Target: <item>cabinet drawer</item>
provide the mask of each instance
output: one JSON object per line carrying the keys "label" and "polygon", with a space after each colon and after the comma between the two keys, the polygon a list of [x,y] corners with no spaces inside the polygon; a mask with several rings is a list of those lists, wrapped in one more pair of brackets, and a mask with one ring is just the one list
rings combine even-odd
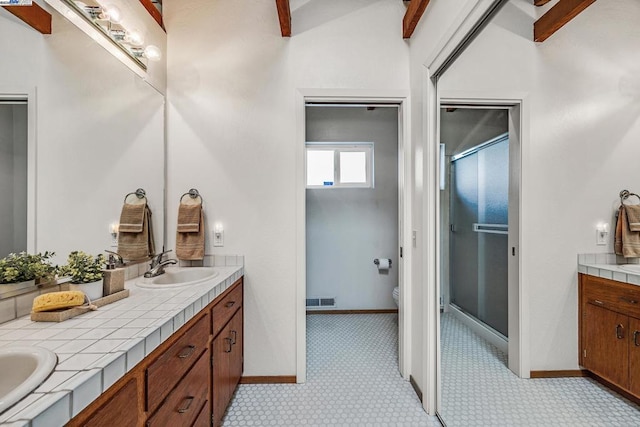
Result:
{"label": "cabinet drawer", "polygon": [[156,413],[147,421],[147,426],[158,426],[162,427],[169,426],[191,426],[196,420],[200,413],[200,409],[205,405],[208,400],[208,393],[209,361],[210,357],[209,352],[204,352],[194,366],[184,378],[168,396]]}
{"label": "cabinet drawer", "polygon": [[211,427],[212,420],[209,401],[207,401],[201,410],[198,416],[193,424],[193,427]]}
{"label": "cabinet drawer", "polygon": [[146,371],[147,397],[147,408],[151,412],[159,405],[180,379],[195,362],[202,353],[206,350],[209,339],[209,315],[206,314],[192,326],[154,362],[150,364]]}
{"label": "cabinet drawer", "polygon": [[213,315],[213,336],[215,337],[230,319],[240,306],[242,306],[243,301],[243,290],[242,281],[238,285],[219,302],[214,306],[212,311]]}
{"label": "cabinet drawer", "polygon": [[640,318],[640,287],[610,280],[591,276],[585,276],[583,291],[585,300],[583,301],[623,314]]}

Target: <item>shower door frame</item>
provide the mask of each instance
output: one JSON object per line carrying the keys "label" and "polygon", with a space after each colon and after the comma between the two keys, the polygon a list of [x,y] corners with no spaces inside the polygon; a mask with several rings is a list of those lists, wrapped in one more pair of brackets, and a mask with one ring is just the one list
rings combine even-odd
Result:
{"label": "shower door frame", "polygon": [[[529,130],[528,93],[510,92],[501,93],[497,91],[486,92],[466,91],[443,91],[439,93],[439,105],[456,106],[460,108],[506,108],[509,114],[509,142],[510,146],[509,159],[509,226],[508,247],[510,251],[508,273],[508,314],[509,318],[508,368],[521,378],[530,378],[530,371],[528,292],[526,284],[523,278],[521,239],[521,226],[523,222],[522,183],[526,170],[523,160],[528,146]],[[438,135],[440,130],[440,113],[438,108]],[[440,395],[440,377],[438,383],[438,395]],[[438,341],[438,357],[440,357],[440,345]],[[440,253],[438,259],[444,255]]]}

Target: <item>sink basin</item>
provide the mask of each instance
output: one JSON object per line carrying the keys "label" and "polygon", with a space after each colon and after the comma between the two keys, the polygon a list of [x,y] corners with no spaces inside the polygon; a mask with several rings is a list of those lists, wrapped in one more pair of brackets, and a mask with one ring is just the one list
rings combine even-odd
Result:
{"label": "sink basin", "polygon": [[23,347],[12,347],[0,349],[0,400],[0,414],[39,386],[50,374],[53,370],[57,363],[57,356],[51,351],[45,348],[25,346]]}
{"label": "sink basin", "polygon": [[618,266],[620,269],[634,273],[640,274],[640,264],[624,264],[622,265],[618,265]]}
{"label": "sink basin", "polygon": [[182,287],[201,283],[216,277],[219,273],[214,267],[168,267],[162,275],[151,278],[146,278],[142,277],[137,281],[136,285],[145,288],[164,289]]}

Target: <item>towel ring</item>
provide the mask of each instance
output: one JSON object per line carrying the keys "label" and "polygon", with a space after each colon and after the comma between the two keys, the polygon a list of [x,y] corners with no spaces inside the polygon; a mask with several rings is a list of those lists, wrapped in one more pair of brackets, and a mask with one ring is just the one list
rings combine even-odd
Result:
{"label": "towel ring", "polygon": [[200,198],[200,203],[204,202],[203,201],[203,199],[197,189],[193,188],[188,191],[188,192],[183,194],[180,198],[180,202],[182,202],[183,198],[188,195],[189,197],[193,199]]}
{"label": "towel ring", "polygon": [[132,195],[134,195],[139,199],[146,199],[146,193],[144,189],[140,188],[139,188],[134,192],[129,193],[125,196],[124,201],[126,203],[128,197]]}
{"label": "towel ring", "polygon": [[621,204],[624,204],[624,201],[628,199],[629,197],[634,196],[640,201],[640,197],[638,194],[629,192],[628,190],[622,190],[619,195],[620,196]]}

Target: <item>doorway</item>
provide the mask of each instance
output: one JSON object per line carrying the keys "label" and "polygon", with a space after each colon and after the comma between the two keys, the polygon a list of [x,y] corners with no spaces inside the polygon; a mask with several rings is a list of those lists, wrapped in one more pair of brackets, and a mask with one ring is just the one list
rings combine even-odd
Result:
{"label": "doorway", "polygon": [[28,130],[27,101],[17,100],[0,100],[0,199],[4,201],[0,205],[0,258],[4,257],[11,253],[27,251],[28,243],[27,236],[28,168]]}
{"label": "doorway", "polygon": [[[296,230],[298,235],[297,244],[297,333],[297,364],[296,375],[298,384],[305,382],[307,373],[306,329],[307,297],[307,212],[306,157],[307,125],[306,121],[307,108],[312,105],[316,108],[343,108],[356,107],[363,108],[368,114],[385,111],[395,117],[396,144],[394,154],[397,158],[394,165],[396,181],[395,211],[397,218],[396,226],[378,224],[378,230],[385,235],[391,227],[396,234],[393,254],[386,256],[378,253],[375,258],[390,258],[392,263],[391,271],[397,273],[397,279],[386,272],[378,272],[378,268],[374,263],[374,258],[368,259],[367,264],[380,277],[393,278],[384,287],[390,287],[380,294],[386,305],[392,304],[393,284],[399,287],[399,308],[389,310],[398,310],[397,320],[398,358],[400,374],[408,380],[410,369],[410,342],[411,338],[410,309],[410,287],[406,282],[408,278],[404,271],[410,271],[411,254],[402,250],[406,247],[411,225],[409,217],[412,211],[409,183],[412,177],[411,158],[411,142],[406,131],[408,127],[407,98],[402,94],[381,97],[374,94],[369,96],[360,92],[353,95],[346,91],[326,90],[319,89],[299,91],[298,130],[298,194]],[[345,191],[345,189],[335,189],[332,191]],[[332,265],[327,265],[325,269],[331,269]],[[362,306],[359,310],[368,310]]]}
{"label": "doorway", "polygon": [[[447,409],[458,414],[467,403],[458,396],[452,397],[457,376],[468,379],[470,373],[475,375],[482,364],[474,359],[474,345],[494,348],[484,353],[506,372],[510,370],[522,378],[529,378],[528,365],[524,360],[522,321],[525,314],[521,309],[519,236],[520,210],[520,176],[521,102],[459,101],[442,99],[440,114],[441,164],[443,174],[440,189],[440,269],[441,313],[440,372],[441,402],[437,413],[447,422]],[[454,400],[458,406],[449,405]]]}

